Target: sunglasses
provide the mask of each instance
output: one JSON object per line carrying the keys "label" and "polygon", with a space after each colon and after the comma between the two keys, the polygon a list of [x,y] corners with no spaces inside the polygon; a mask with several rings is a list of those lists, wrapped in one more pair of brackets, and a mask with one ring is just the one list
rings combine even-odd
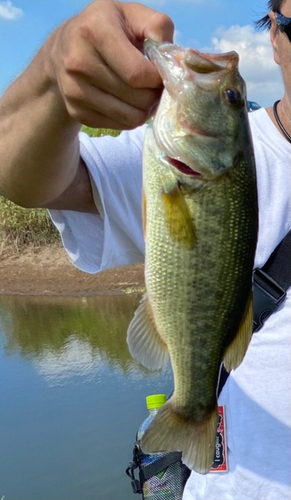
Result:
{"label": "sunglasses", "polygon": [[285,16],[278,12],[275,12],[276,19],[278,28],[281,32],[286,34],[290,42],[291,42],[291,18]]}

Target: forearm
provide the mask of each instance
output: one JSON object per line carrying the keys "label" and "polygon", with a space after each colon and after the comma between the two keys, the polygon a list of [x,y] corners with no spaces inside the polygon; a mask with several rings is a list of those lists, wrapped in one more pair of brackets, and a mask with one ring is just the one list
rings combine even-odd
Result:
{"label": "forearm", "polygon": [[168,17],[140,4],[105,0],[97,0],[90,4],[78,15],[63,24],[49,38],[27,69],[6,92],[0,101],[0,193],[18,204],[29,207],[64,207],[69,210],[96,211],[89,178],[86,166],[80,162],[78,134],[81,123],[96,128],[131,129],[146,122],[159,100],[162,90],[162,80],[154,65],[143,57],[142,48],[144,39],[151,35],[158,40],[171,40],[174,28],[172,21]]}
{"label": "forearm", "polygon": [[79,160],[78,132],[81,126],[69,117],[55,84],[49,77],[47,52],[50,48],[48,41],[34,59],[27,69],[4,94],[0,102],[0,194],[23,206],[42,206],[59,196],[72,182],[76,174]]}

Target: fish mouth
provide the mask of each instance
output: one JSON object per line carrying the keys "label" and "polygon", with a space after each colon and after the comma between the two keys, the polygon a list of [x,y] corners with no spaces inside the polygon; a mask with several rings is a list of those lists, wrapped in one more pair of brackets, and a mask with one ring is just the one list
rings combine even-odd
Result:
{"label": "fish mouth", "polygon": [[186,49],[176,44],[166,43],[160,43],[150,39],[146,39],[144,43],[144,51],[146,55],[156,67],[163,81],[164,86],[172,97],[177,98],[181,92],[189,82],[199,88],[211,90],[217,86],[223,74],[230,72],[235,74],[238,69],[239,55],[234,51],[218,54],[203,53],[196,49],[190,48]]}
{"label": "fish mouth", "polygon": [[[156,67],[162,79],[166,91],[163,95],[161,105],[158,109],[152,126],[155,141],[162,154],[163,160],[171,167],[183,174],[198,181],[205,181],[213,178],[214,172],[205,165],[204,155],[204,149],[215,148],[220,140],[220,131],[215,130],[206,121],[201,120],[201,115],[193,113],[189,115],[187,106],[189,106],[186,95],[197,96],[201,90],[205,93],[219,92],[219,83],[228,73],[236,79],[239,57],[235,51],[219,54],[203,53],[194,49],[186,49],[176,44],[157,42],[148,38],[144,42],[144,53]],[[194,146],[198,151],[203,150],[203,157],[201,162],[198,153],[192,154]],[[192,151],[186,151],[189,145]]]}
{"label": "fish mouth", "polygon": [[202,176],[201,172],[193,170],[193,169],[183,162],[177,159],[173,158],[169,157],[171,156],[166,155],[166,157],[165,157],[168,163],[170,164],[182,173],[186,175],[193,176],[199,178],[203,177]]}
{"label": "fish mouth", "polygon": [[162,77],[166,80],[171,72],[174,79],[180,79],[182,74],[185,78],[185,71],[187,74],[187,69],[192,71],[191,79],[193,82],[193,73],[203,75],[220,72],[220,71],[234,69],[238,67],[239,58],[238,54],[234,51],[218,54],[203,53],[196,49],[190,48],[186,49],[176,44],[157,42],[151,39],[146,39],[144,43],[144,51],[147,56],[156,66]]}

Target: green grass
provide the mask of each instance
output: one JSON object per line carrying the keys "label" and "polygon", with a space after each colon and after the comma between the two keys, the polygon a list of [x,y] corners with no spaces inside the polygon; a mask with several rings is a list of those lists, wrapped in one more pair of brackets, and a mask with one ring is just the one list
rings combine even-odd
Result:
{"label": "green grass", "polygon": [[57,230],[52,223],[46,209],[26,209],[18,206],[2,197],[0,197],[0,228],[1,242],[0,255],[6,247],[12,245],[16,251],[30,244],[36,246],[49,245],[58,243],[60,240]]}
{"label": "green grass", "polygon": [[[43,209],[26,209],[18,206],[6,199],[0,196],[0,256],[4,254],[7,247],[11,248],[17,251],[21,250],[28,245],[32,245],[36,247],[60,243],[60,237],[48,214],[47,210]],[[121,132],[109,129],[93,129],[83,125],[82,130],[92,137],[98,137],[106,135],[118,136]]]}

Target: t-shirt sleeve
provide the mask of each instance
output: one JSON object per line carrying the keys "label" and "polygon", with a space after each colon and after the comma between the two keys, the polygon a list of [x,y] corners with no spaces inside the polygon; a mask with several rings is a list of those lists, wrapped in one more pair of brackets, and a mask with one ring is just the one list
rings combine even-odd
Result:
{"label": "t-shirt sleeve", "polygon": [[143,261],[144,257],[144,240],[142,230],[141,197],[142,185],[142,153],[144,134],[146,125],[133,131],[123,132],[117,137],[108,136],[96,138],[92,138],[80,132],[80,153],[87,166],[91,178],[94,196],[101,216],[71,211],[49,210],[50,215],[62,238],[63,244],[74,265],[80,269],[89,273],[95,273],[111,268]]}

